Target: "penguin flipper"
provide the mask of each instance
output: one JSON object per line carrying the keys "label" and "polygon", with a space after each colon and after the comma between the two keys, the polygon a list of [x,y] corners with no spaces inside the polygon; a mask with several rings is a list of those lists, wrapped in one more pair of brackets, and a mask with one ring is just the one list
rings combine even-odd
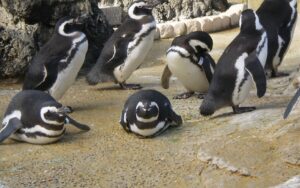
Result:
{"label": "penguin flipper", "polygon": [[284,111],[284,116],[283,116],[285,120],[289,115],[290,113],[293,109],[293,108],[297,102],[299,97],[300,97],[300,90],[299,88],[291,100],[286,108],[285,113]]}
{"label": "penguin flipper", "polygon": [[202,61],[204,62],[201,64],[203,65],[201,65],[205,73],[207,79],[209,83],[211,82],[213,75],[215,66],[215,62],[212,57],[208,54],[206,53],[204,57],[203,56],[203,60],[202,59],[201,61],[202,57],[200,57],[200,61],[198,62]]}
{"label": "penguin flipper", "polygon": [[260,62],[260,61],[256,55],[256,52],[252,52],[254,53],[250,54],[245,63],[245,67],[251,75],[256,85],[257,91],[257,96],[260,98],[264,96],[266,92],[267,83],[266,78],[265,71],[263,67]]}
{"label": "penguin flipper", "polygon": [[164,89],[168,89],[169,87],[169,82],[170,78],[172,75],[172,74],[168,66],[169,65],[166,65],[163,71],[163,73],[161,79],[161,84]]}
{"label": "penguin flipper", "polygon": [[66,123],[72,124],[73,125],[79,129],[86,131],[89,131],[90,129],[90,127],[86,125],[80,123],[71,118],[72,117],[67,116],[66,119]]}
{"label": "penguin flipper", "polygon": [[125,110],[125,108],[122,112],[120,120],[120,123],[123,128],[126,132],[130,132],[130,129],[128,124],[127,115],[126,116],[127,112],[128,109]]}
{"label": "penguin flipper", "polygon": [[14,118],[10,119],[8,123],[0,130],[0,142],[4,141],[6,139],[12,134],[22,127],[23,126],[21,122],[18,118]]}

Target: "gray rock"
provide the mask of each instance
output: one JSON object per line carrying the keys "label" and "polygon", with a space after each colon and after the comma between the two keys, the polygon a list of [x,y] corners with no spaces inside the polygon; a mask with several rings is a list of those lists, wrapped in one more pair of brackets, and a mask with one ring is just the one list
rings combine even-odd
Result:
{"label": "gray rock", "polygon": [[86,25],[85,32],[89,41],[89,48],[85,63],[85,67],[89,67],[89,65],[95,63],[102,49],[105,42],[113,32],[101,10],[97,7],[97,0],[53,0],[49,1],[37,0],[16,0],[18,1],[1,0],[0,9],[0,24],[1,28],[0,45],[0,78],[9,78],[22,76],[26,71],[26,69],[34,54],[38,51],[40,47],[46,43],[51,36],[56,23],[61,17],[69,15],[78,16],[87,13],[89,17]]}
{"label": "gray rock", "polygon": [[[208,15],[217,14],[216,10],[217,11],[225,11],[229,6],[227,0],[192,0],[194,1],[188,0],[163,0],[163,3],[155,8],[153,12],[156,19],[159,23],[167,21],[174,21],[199,17]],[[128,8],[133,0],[99,0],[100,6],[115,6],[117,5],[123,7],[126,13]],[[216,11],[211,10],[215,9]]]}

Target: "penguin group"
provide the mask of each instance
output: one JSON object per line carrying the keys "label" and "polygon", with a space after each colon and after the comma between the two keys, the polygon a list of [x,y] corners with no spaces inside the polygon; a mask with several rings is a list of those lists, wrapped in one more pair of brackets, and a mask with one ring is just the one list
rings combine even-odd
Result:
{"label": "penguin group", "polygon": [[[187,91],[174,97],[174,99],[187,99],[195,94],[203,100],[199,109],[201,114],[205,116],[212,115],[216,110],[228,106],[232,107],[235,114],[253,111],[256,107],[244,107],[240,106],[247,98],[253,85],[255,85],[257,97],[264,97],[267,87],[267,78],[279,76],[278,67],[282,62],[292,39],[297,17],[297,0],[265,0],[257,11],[249,9],[242,12],[240,19],[240,32],[227,47],[217,62],[209,54],[213,48],[213,40],[207,32],[197,31],[175,38],[166,53],[166,64],[161,77],[161,84],[164,89],[168,89],[171,76],[175,76]],[[58,102],[70,86],[74,83],[79,71],[83,64],[88,50],[88,40],[84,32],[87,15],[76,17],[64,17],[57,22],[53,35],[34,57],[30,65],[23,84],[23,90],[12,99],[4,115],[0,132],[0,143],[8,138],[35,144],[48,144],[59,140],[64,134],[66,130],[65,124],[71,124],[84,131],[89,131],[89,127],[74,120],[67,114],[72,113],[72,108]],[[105,44],[96,63],[86,76],[87,83],[91,85],[107,82],[113,82],[119,85],[121,89],[142,89],[141,85],[125,83],[134,71],[140,67],[153,44],[156,27],[156,22],[152,13],[152,9],[163,2],[159,0],[134,0],[128,10],[128,16],[121,26],[115,31]],[[174,111],[168,98],[158,91],[145,89],[135,93],[128,98],[121,113],[120,122],[121,127],[128,133],[133,133],[141,137],[153,137],[160,134],[170,127],[179,126],[183,123],[182,117]],[[300,95],[299,90],[290,103],[284,117],[288,115]]]}

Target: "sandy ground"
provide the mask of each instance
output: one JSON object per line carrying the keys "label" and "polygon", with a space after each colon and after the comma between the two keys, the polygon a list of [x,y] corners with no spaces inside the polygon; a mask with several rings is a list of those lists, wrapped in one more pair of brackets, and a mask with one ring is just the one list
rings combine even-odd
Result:
{"label": "sandy ground", "polygon": [[[65,95],[61,102],[74,108],[73,118],[90,125],[91,129],[88,133],[80,133],[76,128],[68,127],[66,135],[59,142],[49,145],[34,145],[8,140],[0,145],[0,188],[7,187],[231,187],[267,187],[279,184],[300,173],[300,109],[293,111],[288,120],[282,120],[282,114],[287,103],[294,93],[294,89],[286,90],[290,82],[290,77],[268,80],[268,90],[266,96],[257,100],[254,89],[244,105],[254,105],[258,107],[256,111],[239,115],[230,115],[231,108],[226,108],[219,111],[211,117],[207,118],[201,117],[198,109],[202,101],[194,97],[187,100],[172,100],[174,95],[184,91],[183,87],[173,78],[169,90],[163,90],[160,86],[160,77],[165,63],[165,52],[172,40],[156,41],[155,43],[145,62],[146,66],[135,72],[129,82],[141,82],[146,89],[157,89],[169,97],[177,113],[181,114],[185,123],[180,127],[169,130],[160,136],[153,139],[140,139],[123,131],[118,122],[123,105],[128,96],[135,91],[120,91],[112,84],[106,84],[93,87],[87,85],[83,78],[79,79]],[[295,36],[281,69],[287,72],[294,72],[299,67],[300,51],[300,26],[298,22]],[[212,34],[214,41],[213,58],[218,59],[226,46],[237,35],[238,29]],[[21,84],[9,84],[1,83],[0,88],[0,114],[3,114],[9,101],[21,88]]]}

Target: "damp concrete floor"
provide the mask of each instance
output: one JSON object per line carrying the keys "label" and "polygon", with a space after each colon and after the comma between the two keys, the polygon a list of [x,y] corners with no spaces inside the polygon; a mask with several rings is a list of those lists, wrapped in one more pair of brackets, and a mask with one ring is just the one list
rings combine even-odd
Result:
{"label": "damp concrete floor", "polygon": [[[124,102],[135,91],[126,91],[120,90],[111,83],[94,86],[88,86],[83,78],[79,78],[63,97],[61,103],[73,107],[75,111],[71,116],[81,122],[88,124],[92,129],[88,132],[82,133],[75,128],[68,126],[66,135],[58,142],[50,145],[35,145],[8,140],[0,144],[0,188],[12,187],[173,187],[226,187],[230,188],[237,187],[268,187],[280,184],[295,176],[300,174],[300,105],[295,109],[287,120],[283,120],[282,115],[287,104],[296,90],[289,85],[299,66],[300,60],[300,23],[298,23],[292,44],[280,69],[286,72],[292,73],[292,76],[269,80],[266,96],[260,99],[256,98],[254,88],[244,105],[255,105],[258,109],[252,112],[239,115],[233,115],[230,108],[221,109],[211,117],[202,117],[198,110],[202,100],[195,97],[185,100],[172,100],[173,96],[185,90],[176,79],[172,79],[169,91],[162,89],[160,85],[160,78],[165,62],[165,52],[172,40],[156,41],[151,51],[146,58],[144,66],[133,74],[129,81],[133,83],[139,82],[147,89],[156,89],[168,96],[176,112],[182,115],[184,122],[181,127],[170,129],[163,134],[153,139],[141,139],[122,130],[118,122]],[[227,45],[238,34],[238,29],[211,34],[214,41],[214,48],[210,54],[217,60]],[[0,85],[0,114],[3,114],[10,100],[21,88],[21,84],[10,84],[3,82]]]}

